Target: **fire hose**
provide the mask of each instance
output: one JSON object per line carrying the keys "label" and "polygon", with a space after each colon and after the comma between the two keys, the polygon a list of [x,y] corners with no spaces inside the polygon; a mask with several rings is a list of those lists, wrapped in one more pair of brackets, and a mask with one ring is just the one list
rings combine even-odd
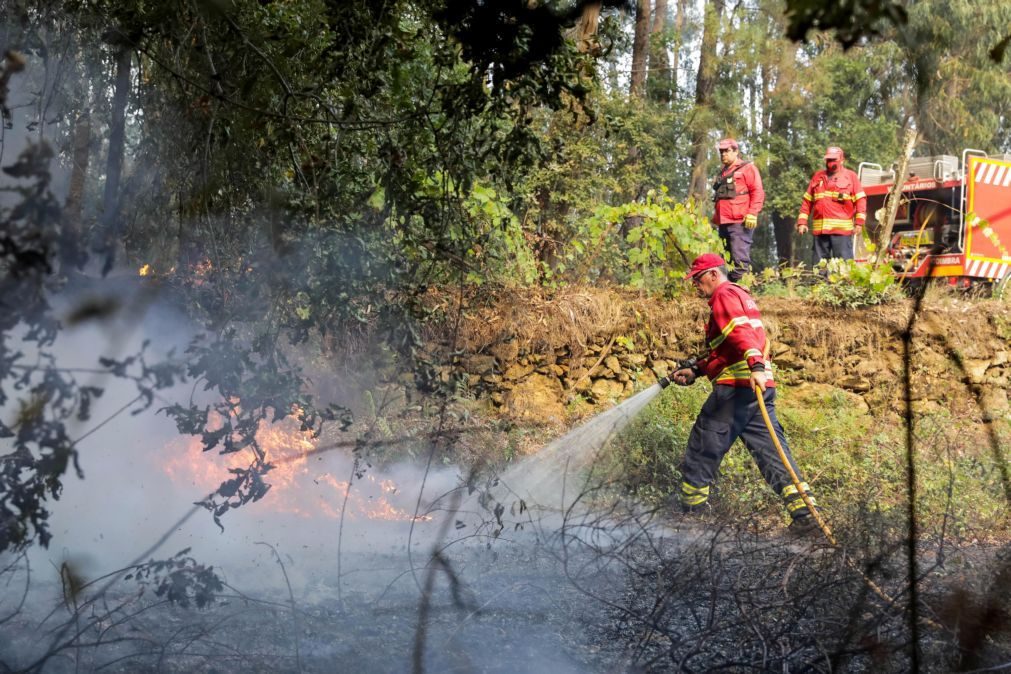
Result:
{"label": "fire hose", "polygon": [[793,485],[807,507],[809,512],[831,545],[835,547],[839,545],[827,523],[821,515],[789,461],[774,429],[764,401],[763,390],[756,384],[754,388],[763,419],[781,461],[790,476]]}
{"label": "fire hose", "polygon": [[[820,529],[832,546],[837,547],[838,543],[827,523],[821,515],[797,474],[790,463],[774,429],[764,401],[761,389],[756,385],[754,389],[763,419],[782,464],[788,473],[794,486]],[[697,357],[692,357],[677,362],[678,369],[694,369],[697,362]],[[662,377],[658,382],[662,389],[670,385],[671,381],[670,377]]]}
{"label": "fire hose", "polygon": [[[813,501],[804,488],[798,476],[791,465],[772,426],[771,419],[766,408],[760,387],[756,385],[754,388],[764,422],[777,451],[779,457],[790,476],[791,480],[823,534],[833,547],[838,549],[839,545],[827,524],[819,512]],[[894,599],[878,585],[844,552],[843,557],[847,565],[860,576],[870,589],[882,599],[892,605],[896,604]],[[935,628],[942,629],[939,624],[927,617],[920,616],[920,620],[925,624]]]}

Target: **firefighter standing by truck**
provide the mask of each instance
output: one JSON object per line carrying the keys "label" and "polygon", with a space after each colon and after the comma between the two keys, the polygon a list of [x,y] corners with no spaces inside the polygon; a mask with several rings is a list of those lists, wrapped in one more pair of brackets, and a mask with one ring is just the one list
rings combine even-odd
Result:
{"label": "firefighter standing by truck", "polygon": [[737,282],[750,268],[750,252],[754,231],[758,223],[757,218],[764,203],[765,195],[760,174],[753,163],[740,161],[738,143],[732,138],[725,138],[717,143],[722,167],[713,185],[714,218],[719,234],[731,256],[733,267],[730,271],[730,281]]}
{"label": "firefighter standing by truck", "polygon": [[[713,382],[713,390],[702,407],[690,434],[681,470],[680,502],[683,510],[693,512],[706,506],[722,460],[736,439],[740,437],[758,465],[763,477],[782,498],[792,519],[791,530],[802,534],[815,530],[816,523],[779,456],[761,414],[755,387],[760,388],[773,427],[788,460],[799,475],[782,428],[775,414],[775,387],[767,351],[767,340],[757,305],[745,289],[729,281],[724,260],[719,254],[707,253],[695,259],[687,275],[701,296],[708,298],[711,311],[705,334],[709,353],[691,366],[679,369],[671,377],[671,381],[687,387],[703,374]],[[805,482],[799,485],[810,496],[812,492]]]}
{"label": "firefighter standing by truck", "polygon": [[845,156],[841,148],[834,146],[827,148],[825,155],[825,169],[817,171],[813,176],[804,194],[796,226],[799,234],[805,234],[809,228],[814,236],[814,265],[822,259],[839,258],[848,260],[853,259],[853,240],[855,235],[860,235],[866,219],[866,196],[856,173],[844,167]]}

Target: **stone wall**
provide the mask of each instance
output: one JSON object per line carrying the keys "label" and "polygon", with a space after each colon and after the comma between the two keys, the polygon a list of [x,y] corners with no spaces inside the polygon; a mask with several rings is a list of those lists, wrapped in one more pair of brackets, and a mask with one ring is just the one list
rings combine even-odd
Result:
{"label": "stone wall", "polygon": [[[679,360],[699,349],[706,306],[692,297],[681,300],[687,306],[672,309],[669,302],[637,298],[632,303],[619,294],[610,310],[628,317],[626,323],[614,318],[596,334],[567,335],[563,344],[549,334],[539,335],[528,326],[500,319],[495,331],[488,332],[486,323],[480,325],[481,339],[462,338],[472,348],[451,356],[443,350],[439,375],[445,381],[458,376],[470,394],[496,412],[523,422],[563,423],[569,420],[572,401],[579,400],[594,406],[609,405],[651,385],[674,369]],[[777,381],[795,387],[803,383],[835,387],[859,397],[871,414],[896,414],[902,411],[903,338],[911,305],[907,303],[862,310],[842,310],[815,307],[796,299],[758,298],[770,337]],[[927,310],[915,326],[911,355],[911,374],[914,408],[921,412],[944,408],[971,413],[976,400],[983,400],[982,416],[995,418],[1009,413],[1007,389],[1011,380],[1011,312],[1001,303],[951,300]],[[537,313],[526,317],[533,322],[547,323]],[[482,316],[476,313],[469,318],[480,323]],[[649,301],[658,304],[650,312]]]}

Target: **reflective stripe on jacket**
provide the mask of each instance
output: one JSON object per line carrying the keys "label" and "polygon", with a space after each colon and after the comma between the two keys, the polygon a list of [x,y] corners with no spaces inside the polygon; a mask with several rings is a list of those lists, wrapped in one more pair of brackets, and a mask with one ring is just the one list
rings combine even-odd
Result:
{"label": "reflective stripe on jacket", "polygon": [[816,235],[853,235],[855,224],[863,227],[866,217],[866,197],[856,173],[849,169],[841,168],[831,175],[824,170],[817,171],[812,178],[804,195],[798,217],[798,225],[809,224],[812,233]]}
{"label": "reflective stripe on jacket", "polygon": [[758,215],[764,205],[765,195],[760,174],[753,163],[743,164],[739,160],[729,167],[723,168],[719,175],[723,177],[732,173],[736,196],[731,199],[719,199],[714,206],[714,216],[713,223],[717,225],[722,224],[742,223],[746,215]]}
{"label": "reflective stripe on jacket", "polygon": [[766,336],[757,305],[745,289],[731,282],[727,282],[718,286],[709,300],[711,312],[706,331],[706,341],[710,354],[696,364],[714,384],[750,387],[750,368],[757,363],[763,363],[768,380],[768,385],[773,387],[771,362],[765,358]]}

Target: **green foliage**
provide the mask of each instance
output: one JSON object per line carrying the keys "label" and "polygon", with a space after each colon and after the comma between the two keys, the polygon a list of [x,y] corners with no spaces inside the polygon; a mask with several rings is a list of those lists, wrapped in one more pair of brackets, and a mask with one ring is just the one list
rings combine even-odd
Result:
{"label": "green foliage", "polygon": [[905,5],[898,0],[786,0],[787,16],[789,20],[787,35],[794,40],[804,40],[811,30],[832,30],[841,44],[849,48],[868,36],[880,34],[887,26],[901,26],[907,22],[907,11]]}
{"label": "green foliage", "polygon": [[[587,221],[582,236],[572,240],[568,258],[574,263],[580,259],[585,266],[587,258],[606,267],[615,280],[639,288],[661,290],[681,281],[692,259],[703,252],[723,252],[723,245],[713,227],[688,204],[679,203],[669,197],[665,186],[658,191],[650,190],[644,202],[600,207]],[[616,235],[625,232],[623,241]]]}
{"label": "green foliage", "polygon": [[670,386],[626,427],[609,448],[607,459],[615,464],[614,473],[621,476],[621,482],[630,493],[648,503],[658,505],[677,493],[681,477],[678,469],[696,413],[712,388],[707,384],[701,384],[691,387]]}
{"label": "green foliage", "polygon": [[910,5],[908,25],[893,37],[903,50],[906,71],[913,79],[918,128],[933,151],[926,154],[944,153],[956,154],[966,147],[1007,150],[1011,139],[1011,129],[1005,116],[999,113],[1011,96],[1011,64],[992,59],[991,49],[1008,36],[1011,23],[1011,5],[995,1],[977,2],[970,0],[931,0]]}
{"label": "green foliage", "polygon": [[874,265],[839,259],[831,259],[824,262],[825,281],[812,286],[811,297],[815,301],[827,305],[853,308],[865,306],[871,306],[897,300],[902,296],[900,287],[893,272],[888,264]]}
{"label": "green foliage", "polygon": [[468,281],[478,283],[482,280],[481,270],[489,277],[505,285],[516,283],[526,285],[533,283],[537,277],[536,263],[520,222],[501,195],[493,187],[476,182],[464,202],[463,206],[471,220],[472,244],[467,250],[468,259],[473,262],[473,270],[468,273]]}

